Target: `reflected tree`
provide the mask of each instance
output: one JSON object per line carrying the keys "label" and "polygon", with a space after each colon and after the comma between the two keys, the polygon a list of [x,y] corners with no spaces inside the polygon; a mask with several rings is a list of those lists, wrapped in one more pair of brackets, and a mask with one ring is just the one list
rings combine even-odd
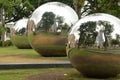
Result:
{"label": "reflected tree", "polygon": [[111,33],[112,33],[114,29],[113,30],[113,25],[109,24],[111,23],[107,21],[98,21],[99,25],[103,25],[104,27],[104,32],[103,30],[104,33],[105,41],[103,45],[105,50],[107,50],[107,48],[110,44],[109,41],[110,39],[109,38],[111,37]]}
{"label": "reflected tree", "polygon": [[44,29],[46,29],[44,30],[48,32],[51,27],[54,23],[55,15],[53,12],[45,12],[42,17],[41,22],[42,20],[42,26],[40,26]]}
{"label": "reflected tree", "polygon": [[16,34],[24,35],[26,31],[26,30],[27,29],[23,28],[19,30]]}
{"label": "reflected tree", "polygon": [[120,9],[119,2],[120,0],[85,0],[88,2],[85,6],[84,4],[84,12],[88,13],[85,15],[88,15],[94,13],[99,13],[97,12],[102,13],[106,13],[111,14],[115,16],[120,18],[120,13],[119,15]]}
{"label": "reflected tree", "polygon": [[60,25],[64,22],[64,18],[61,16],[57,16],[55,19],[58,23]]}
{"label": "reflected tree", "polygon": [[89,22],[83,23],[81,24],[79,29],[78,30],[80,31],[80,35],[79,33],[80,37],[78,43],[78,49],[80,46],[83,47],[92,46],[95,42],[97,34],[98,34],[96,30],[96,22],[90,21]]}
{"label": "reflected tree", "polygon": [[75,10],[79,17],[80,19],[82,14],[81,11],[81,10],[84,5],[85,0],[73,0],[73,5]]}
{"label": "reflected tree", "polygon": [[116,39],[112,39],[111,41],[111,45],[114,46],[115,45],[119,45],[120,47],[120,35],[118,34],[116,34]]}

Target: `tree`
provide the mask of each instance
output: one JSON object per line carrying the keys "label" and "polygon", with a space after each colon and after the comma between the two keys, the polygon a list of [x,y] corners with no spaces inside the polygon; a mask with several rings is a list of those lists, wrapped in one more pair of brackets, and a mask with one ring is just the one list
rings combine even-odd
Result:
{"label": "tree", "polygon": [[5,30],[4,32],[5,28],[5,22],[6,16],[7,14],[11,14],[12,12],[13,1],[11,0],[0,0],[0,5],[1,13],[2,27],[3,27],[2,30],[2,46],[6,45],[4,43],[5,39],[4,38]]}
{"label": "tree", "polygon": [[[33,7],[29,2],[28,0],[22,1],[24,0],[0,0],[0,7],[2,15],[1,16],[2,20],[1,18],[2,22],[3,30],[4,30],[5,30],[5,23],[13,21],[16,21],[24,17],[28,17],[32,12],[31,12],[34,8]],[[3,31],[2,34],[2,44],[4,47],[4,33],[6,32]]]}
{"label": "tree", "polygon": [[48,31],[53,24],[54,23],[55,15],[53,12],[45,12],[42,17],[41,22],[42,20],[42,24],[41,28],[42,26],[45,30],[45,31],[49,32]]}
{"label": "tree", "polygon": [[61,16],[57,16],[55,19],[58,23],[60,25],[64,22],[64,18]]}
{"label": "tree", "polygon": [[75,10],[79,17],[80,19],[82,14],[81,12],[81,9],[84,5],[85,0],[73,0],[73,5]]}
{"label": "tree", "polygon": [[118,40],[114,39],[112,39],[111,42],[112,45],[119,45],[120,43]]}
{"label": "tree", "polygon": [[18,20],[24,17],[29,17],[34,9],[34,6],[30,4],[29,0],[24,0],[26,1],[20,0],[0,0],[0,7],[3,11],[4,8],[5,14],[5,22],[3,23],[7,23],[13,21],[13,22]]}
{"label": "tree", "polygon": [[97,34],[98,34],[96,30],[96,22],[91,21],[87,21],[89,22],[83,23],[81,24],[79,29],[78,29],[80,33],[80,35],[79,33],[80,37],[78,43],[78,49],[79,47],[80,46],[87,47],[88,46],[92,46],[95,42]]}
{"label": "tree", "polygon": [[116,34],[116,40],[120,41],[120,35],[118,34]]}
{"label": "tree", "polygon": [[40,6],[42,3],[43,5],[43,1],[45,0],[29,0],[30,4],[31,4],[36,8]]}
{"label": "tree", "polygon": [[34,6],[30,4],[29,0],[24,0],[26,1],[20,0],[14,0],[14,5],[12,7],[12,14],[10,14],[6,16],[7,18],[6,19],[6,23],[9,22],[13,21],[13,22],[18,20],[24,17],[29,17],[33,11],[34,10]]}
{"label": "tree", "polygon": [[85,0],[89,2],[84,6],[84,12],[87,12],[87,16],[88,14],[97,13],[107,13],[115,16],[120,18],[120,13],[119,15],[120,9],[119,0]]}
{"label": "tree", "polygon": [[111,42],[112,45],[119,45],[120,47],[120,35],[118,34],[116,34],[116,39],[112,39]]}
{"label": "tree", "polygon": [[103,25],[105,29],[104,29],[103,33],[104,32],[105,41],[103,45],[104,45],[104,49],[107,50],[107,48],[109,45],[109,37],[111,37],[111,33],[112,33],[114,29],[113,30],[113,25],[109,23],[111,22],[106,21],[98,21],[99,25]]}
{"label": "tree", "polygon": [[73,0],[29,0],[32,5],[36,8],[43,4],[47,2],[61,2],[70,6],[73,7]]}
{"label": "tree", "polygon": [[[0,37],[1,37],[2,34],[3,28],[2,24],[0,24]],[[2,38],[0,38],[0,39],[1,39]]]}

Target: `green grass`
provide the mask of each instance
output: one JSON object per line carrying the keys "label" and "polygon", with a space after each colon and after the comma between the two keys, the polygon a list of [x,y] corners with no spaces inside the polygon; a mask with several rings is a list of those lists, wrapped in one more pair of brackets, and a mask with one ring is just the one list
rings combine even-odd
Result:
{"label": "green grass", "polygon": [[17,35],[13,36],[12,36],[11,40],[13,44],[17,47],[21,49],[31,49],[31,47],[29,43],[28,39],[26,35],[22,36]]}
{"label": "green grass", "polygon": [[[47,68],[43,68],[41,69],[18,69],[4,70],[0,70],[0,80],[28,80],[28,77],[32,75],[37,75],[41,73],[49,72],[59,70],[57,71],[62,70],[66,69],[64,68],[49,68],[45,69]],[[82,76],[79,72],[72,68],[68,69],[71,71],[68,71],[66,74],[65,72],[66,75],[63,74],[64,78],[65,76],[67,80],[101,80],[101,79],[89,78]],[[112,78],[102,79],[103,80],[119,80],[120,79],[120,75],[119,75],[116,77]],[[46,76],[47,78],[47,75]]]}
{"label": "green grass", "polygon": [[[44,57],[42,56],[33,49],[18,49],[18,48],[14,46],[11,46],[7,47],[0,47],[0,57],[3,56],[10,56],[14,55],[12,56],[16,55],[20,56],[18,55],[24,55],[24,58],[39,59],[39,58],[46,59],[46,57]],[[66,57],[47,57],[48,60],[49,59],[61,60],[65,60],[65,61],[69,59],[65,56]]]}
{"label": "green grass", "polygon": [[21,54],[22,56],[22,54],[27,56],[30,57],[40,57],[40,56],[37,52],[32,49],[19,49],[14,46],[9,46],[11,47],[0,47],[0,56],[3,55],[14,55]]}
{"label": "green grass", "polygon": [[46,68],[42,69],[18,69],[4,70],[0,70],[0,80],[27,80],[27,77],[31,75],[40,73],[49,71],[54,70],[54,68],[44,69]]}

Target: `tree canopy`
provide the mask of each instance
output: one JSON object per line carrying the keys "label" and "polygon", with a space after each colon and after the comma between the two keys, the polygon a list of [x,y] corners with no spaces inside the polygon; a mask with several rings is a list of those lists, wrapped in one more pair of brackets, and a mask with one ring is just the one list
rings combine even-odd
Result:
{"label": "tree canopy", "polygon": [[118,0],[86,0],[87,2],[87,3],[84,7],[84,11],[87,11],[87,15],[90,14],[95,13],[99,13],[97,12],[102,13],[107,13],[115,16],[120,18],[120,13],[119,15],[120,9],[120,4],[119,6],[120,1]]}
{"label": "tree canopy", "polygon": [[54,24],[55,14],[52,12],[45,12],[42,17],[41,22],[42,20],[42,24],[43,26],[42,27],[46,30],[44,31],[48,31],[50,27]]}
{"label": "tree canopy", "polygon": [[0,0],[0,7],[2,10],[2,7],[5,11],[5,22],[8,23],[6,22],[16,21],[24,17],[29,17],[34,9],[34,6],[30,4],[29,0],[24,0],[26,1],[20,0]]}
{"label": "tree canopy", "polygon": [[78,46],[83,46],[84,47],[89,46],[94,44],[96,39],[97,34],[98,34],[96,30],[96,22],[91,21],[87,21],[89,22],[83,23],[81,24],[79,29],[78,29],[80,32],[79,36],[80,34],[79,42]]}
{"label": "tree canopy", "polygon": [[86,15],[98,12],[111,14],[115,16],[120,18],[120,13],[119,15],[120,9],[120,1],[118,0],[0,0],[0,8],[4,8],[5,10],[6,18],[6,22],[16,21],[24,17],[29,17],[34,10],[34,9],[47,2],[51,2],[56,1],[64,3],[72,7],[73,7],[73,10],[74,8],[76,12],[79,16],[80,19],[83,13],[84,14]]}

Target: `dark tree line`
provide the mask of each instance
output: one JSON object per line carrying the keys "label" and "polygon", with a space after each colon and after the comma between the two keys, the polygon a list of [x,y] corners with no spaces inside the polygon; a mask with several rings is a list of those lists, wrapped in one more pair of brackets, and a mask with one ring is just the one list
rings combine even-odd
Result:
{"label": "dark tree line", "polygon": [[[105,41],[103,43],[104,49],[107,50],[107,48],[109,45],[110,43],[111,45],[110,41],[114,40],[110,37],[112,37],[111,33],[114,31],[112,23],[111,25],[110,22],[106,21],[97,21],[99,22],[91,21],[87,21],[89,22],[82,23],[79,28],[78,31],[80,31],[79,35],[80,37],[78,41],[78,48],[81,47],[86,47],[90,46],[90,47],[94,46],[95,42],[99,32],[97,30],[96,32],[97,25],[101,26],[102,24],[103,28],[101,29],[104,34]],[[116,37],[119,41],[120,40],[120,36],[119,35]],[[115,42],[117,41],[113,41],[113,45]]]}

